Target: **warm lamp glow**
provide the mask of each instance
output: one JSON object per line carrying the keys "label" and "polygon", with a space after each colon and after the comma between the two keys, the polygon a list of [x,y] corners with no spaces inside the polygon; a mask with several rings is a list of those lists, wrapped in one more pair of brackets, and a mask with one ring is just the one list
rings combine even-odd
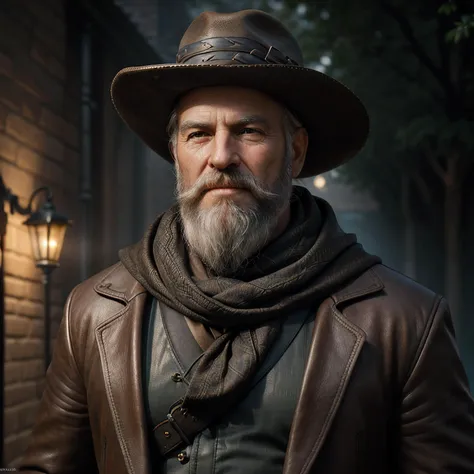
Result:
{"label": "warm lamp glow", "polygon": [[322,176],[316,176],[313,182],[314,186],[318,189],[323,189],[326,185],[326,179]]}
{"label": "warm lamp glow", "polygon": [[[50,250],[56,248],[58,244],[57,243],[55,240],[51,240],[49,243]],[[47,240],[43,240],[41,244],[41,245],[45,250],[48,245],[48,241]]]}

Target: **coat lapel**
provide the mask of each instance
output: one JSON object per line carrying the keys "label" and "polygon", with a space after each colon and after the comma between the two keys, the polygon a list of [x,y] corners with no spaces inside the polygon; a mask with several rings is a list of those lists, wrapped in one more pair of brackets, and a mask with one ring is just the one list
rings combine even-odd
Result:
{"label": "coat lapel", "polygon": [[345,318],[337,308],[337,304],[381,290],[384,285],[373,271],[369,271],[321,305],[316,315],[313,337],[302,387],[291,430],[283,474],[308,474],[325,440],[346,389],[357,360],[365,341],[365,333]]}
{"label": "coat lapel", "polygon": [[114,275],[110,276],[96,287],[96,291],[107,297],[119,300],[125,304],[123,309],[96,328],[96,338],[99,349],[107,396],[116,433],[123,455],[128,474],[150,474],[149,457],[147,439],[145,428],[147,424],[145,419],[142,386],[142,367],[141,358],[143,313],[146,299],[146,292],[137,282],[130,277],[130,282],[123,281],[123,269],[119,276],[122,281],[114,281]]}

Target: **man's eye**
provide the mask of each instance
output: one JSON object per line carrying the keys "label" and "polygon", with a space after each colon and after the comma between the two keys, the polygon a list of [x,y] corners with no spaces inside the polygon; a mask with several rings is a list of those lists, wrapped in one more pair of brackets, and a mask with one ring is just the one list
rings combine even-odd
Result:
{"label": "man's eye", "polygon": [[252,128],[245,127],[247,128],[243,128],[240,133],[243,134],[249,134],[256,133],[260,133],[260,131],[256,129]]}
{"label": "man's eye", "polygon": [[188,135],[188,140],[191,139],[195,138],[199,138],[203,137],[206,133],[202,131],[196,131],[198,132],[193,132]]}

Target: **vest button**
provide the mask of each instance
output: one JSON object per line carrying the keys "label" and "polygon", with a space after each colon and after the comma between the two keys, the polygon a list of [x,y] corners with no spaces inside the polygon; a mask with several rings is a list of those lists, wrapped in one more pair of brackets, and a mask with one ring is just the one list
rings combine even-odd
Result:
{"label": "vest button", "polygon": [[182,381],[183,380],[181,374],[177,373],[174,373],[171,377],[172,380],[177,383]]}
{"label": "vest button", "polygon": [[185,464],[188,462],[189,462],[189,458],[186,452],[183,451],[177,455],[177,458],[180,463],[184,465]]}

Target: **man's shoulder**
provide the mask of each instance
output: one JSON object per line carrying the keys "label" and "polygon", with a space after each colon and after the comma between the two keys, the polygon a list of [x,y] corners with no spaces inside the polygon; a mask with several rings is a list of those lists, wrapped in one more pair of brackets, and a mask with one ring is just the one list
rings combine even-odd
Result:
{"label": "man's shoulder", "polygon": [[401,307],[407,310],[414,309],[431,308],[435,302],[441,299],[442,297],[430,289],[411,278],[393,269],[382,264],[378,264],[372,269],[383,284],[384,288],[383,293],[385,304],[393,304]]}
{"label": "man's shoulder", "polygon": [[[368,339],[376,345],[391,347],[396,351],[403,347],[413,349],[418,345],[437,312],[441,309],[445,312],[448,307],[442,296],[410,278],[384,265],[378,264],[368,271],[373,282],[377,282],[377,290],[364,297],[358,298],[341,308],[345,317],[364,331]],[[393,347],[395,340],[398,348]]]}
{"label": "man's shoulder", "polygon": [[83,320],[86,316],[92,317],[96,320],[106,318],[113,311],[120,308],[138,294],[144,293],[145,291],[138,282],[134,279],[121,262],[117,262],[78,284],[71,292],[68,298],[67,308],[72,318],[79,314]]}

